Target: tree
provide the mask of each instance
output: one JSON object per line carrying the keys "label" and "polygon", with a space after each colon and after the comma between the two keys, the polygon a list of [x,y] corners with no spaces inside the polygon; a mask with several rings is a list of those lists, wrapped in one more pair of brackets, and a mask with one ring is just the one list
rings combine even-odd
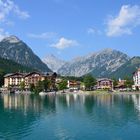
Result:
{"label": "tree", "polygon": [[43,82],[43,87],[46,92],[48,89],[50,89],[51,83],[51,81],[47,79],[46,78]]}
{"label": "tree", "polygon": [[[48,91],[46,90],[50,89],[51,85],[51,81],[47,79],[46,79],[42,81],[37,81],[39,82],[35,85],[37,86],[30,85],[30,90],[35,89],[32,91],[36,91],[34,92],[38,93],[42,91]],[[34,87],[35,87],[35,88],[34,89]]]}
{"label": "tree", "polygon": [[63,94],[64,93],[64,89],[67,89],[67,81],[66,80],[62,80],[58,85],[58,89],[61,90],[63,90]]}
{"label": "tree", "polygon": [[137,85],[136,87],[136,91],[139,91],[139,87]]}
{"label": "tree", "polygon": [[20,84],[20,89],[23,91],[25,88],[25,82],[23,80]]}
{"label": "tree", "polygon": [[125,83],[124,83],[127,88],[132,88],[132,86],[134,83],[132,79],[127,77],[124,79],[126,80]]}
{"label": "tree", "polygon": [[4,77],[5,73],[4,70],[0,69],[0,88],[4,83]]}
{"label": "tree", "polygon": [[87,90],[91,90],[96,84],[96,80],[93,76],[89,74],[90,75],[86,75],[84,78],[84,82],[85,88]]}
{"label": "tree", "polygon": [[113,85],[114,87],[118,85],[118,80],[117,82],[116,78],[113,78]]}
{"label": "tree", "polygon": [[83,82],[83,76],[81,77],[69,76],[63,76],[60,78],[68,80],[72,81],[70,80],[74,81],[78,81]]}
{"label": "tree", "polygon": [[29,86],[31,92],[33,92],[35,89],[35,85],[34,84],[30,84],[30,88]]}
{"label": "tree", "polygon": [[35,87],[35,92],[38,93],[44,90],[43,81],[38,81],[37,85]]}

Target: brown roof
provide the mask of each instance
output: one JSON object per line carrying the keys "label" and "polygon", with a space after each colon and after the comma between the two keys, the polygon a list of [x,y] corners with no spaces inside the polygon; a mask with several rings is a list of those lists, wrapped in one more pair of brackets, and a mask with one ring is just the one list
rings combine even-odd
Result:
{"label": "brown roof", "polygon": [[57,74],[52,72],[47,73],[43,73],[37,72],[33,71],[35,72],[25,73],[17,73],[19,72],[15,73],[10,73],[5,75],[4,77],[7,78],[5,77],[10,77],[16,75],[20,75],[24,77],[26,77],[33,74],[38,74],[42,76],[53,76],[53,75],[57,76]]}
{"label": "brown roof", "polygon": [[42,73],[38,72],[31,72],[27,74],[24,76],[26,77],[30,75],[35,74],[44,75]]}
{"label": "brown roof", "polygon": [[3,77],[7,78],[5,77],[11,77],[12,75],[12,77],[16,75],[25,76],[25,73],[20,73],[16,72],[18,73],[13,73],[7,74]]}
{"label": "brown roof", "polygon": [[113,82],[113,80],[111,79],[105,78],[101,78],[96,80],[99,82],[100,81],[109,81]]}

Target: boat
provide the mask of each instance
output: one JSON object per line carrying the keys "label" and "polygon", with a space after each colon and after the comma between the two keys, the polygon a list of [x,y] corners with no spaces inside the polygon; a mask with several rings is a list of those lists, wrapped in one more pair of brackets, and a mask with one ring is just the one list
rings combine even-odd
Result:
{"label": "boat", "polygon": [[56,92],[40,92],[39,94],[40,96],[51,95],[56,95]]}
{"label": "boat", "polygon": [[47,95],[47,92],[40,92],[39,94],[40,96],[44,96]]}
{"label": "boat", "polygon": [[18,90],[14,92],[16,93],[14,94],[31,94],[31,92],[29,91],[22,91]]}

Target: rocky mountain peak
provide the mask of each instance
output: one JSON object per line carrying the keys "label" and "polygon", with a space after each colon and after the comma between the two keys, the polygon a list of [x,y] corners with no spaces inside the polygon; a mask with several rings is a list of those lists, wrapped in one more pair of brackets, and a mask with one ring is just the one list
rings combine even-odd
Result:
{"label": "rocky mountain peak", "polygon": [[[111,52],[114,51],[112,48],[106,48],[100,51],[100,52],[103,52],[103,53],[109,53]],[[115,51],[116,51],[116,50]]]}
{"label": "rocky mountain peak", "polygon": [[77,77],[82,76],[89,73],[94,73],[92,74],[98,77],[102,77],[107,75],[115,71],[121,66],[125,63],[130,59],[129,56],[121,52],[116,50],[110,49],[107,48],[107,49],[102,50],[97,52],[91,53],[85,56],[81,57],[78,58],[73,61],[67,63],[61,67],[58,71],[58,73],[62,75],[77,76]]}
{"label": "rocky mountain peak", "polygon": [[41,60],[46,64],[47,64],[49,68],[56,72],[59,70],[57,69],[60,69],[66,62],[58,58],[52,54],[47,55],[44,59]]}
{"label": "rocky mountain peak", "polygon": [[17,37],[13,35],[10,36],[5,38],[0,42],[2,42],[15,43],[19,43],[21,40]]}
{"label": "rocky mountain peak", "polygon": [[12,60],[20,64],[37,70],[45,72],[51,71],[47,66],[47,65],[42,62],[39,57],[35,54],[34,53],[29,46],[17,37],[12,35],[12,36],[7,37],[3,39],[0,43],[0,57],[3,58],[7,59]]}

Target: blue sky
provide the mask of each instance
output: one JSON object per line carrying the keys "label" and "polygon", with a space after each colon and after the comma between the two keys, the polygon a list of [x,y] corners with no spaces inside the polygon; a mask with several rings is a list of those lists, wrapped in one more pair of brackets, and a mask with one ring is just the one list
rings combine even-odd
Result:
{"label": "blue sky", "polygon": [[33,51],[40,57],[42,58],[46,55],[51,53],[63,59],[68,60],[74,58],[72,57],[80,56],[106,48],[111,48],[116,49],[122,51],[126,53],[130,56],[140,56],[140,0],[75,0],[12,0],[0,0],[0,39],[6,36],[11,35],[16,35],[30,46]]}

